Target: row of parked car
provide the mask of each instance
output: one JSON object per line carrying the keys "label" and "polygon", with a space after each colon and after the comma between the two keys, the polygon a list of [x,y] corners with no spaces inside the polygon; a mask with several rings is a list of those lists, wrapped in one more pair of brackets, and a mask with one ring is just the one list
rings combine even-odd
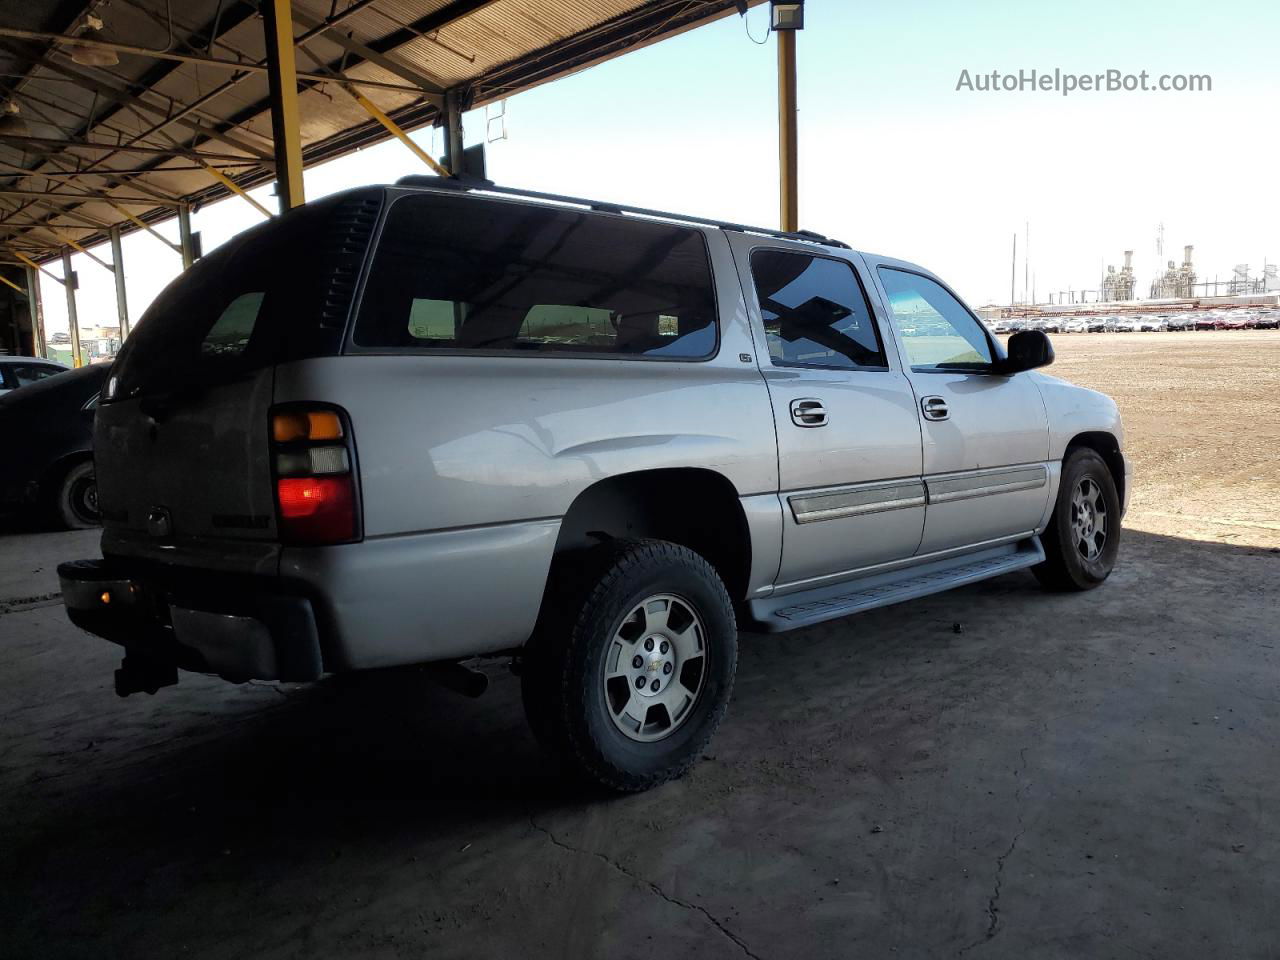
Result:
{"label": "row of parked car", "polygon": [[72,529],[96,525],[100,520],[92,452],[93,417],[111,364],[100,363],[73,370],[42,358],[0,356],[0,475],[0,514],[45,520]]}
{"label": "row of parked car", "polygon": [[1009,334],[1025,330],[1040,330],[1047,333],[1153,332],[1209,330],[1280,329],[1280,310],[1213,310],[1164,314],[1151,313],[1132,316],[1104,316],[1006,320],[994,321],[989,325],[995,334]]}

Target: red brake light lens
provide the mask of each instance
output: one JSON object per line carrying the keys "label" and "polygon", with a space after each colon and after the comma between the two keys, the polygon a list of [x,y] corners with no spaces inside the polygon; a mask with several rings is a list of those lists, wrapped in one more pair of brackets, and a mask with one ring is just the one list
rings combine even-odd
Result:
{"label": "red brake light lens", "polygon": [[355,505],[352,479],[349,474],[340,476],[282,477],[277,480],[277,495],[279,506],[281,532],[289,541],[297,543],[331,543],[355,539]]}

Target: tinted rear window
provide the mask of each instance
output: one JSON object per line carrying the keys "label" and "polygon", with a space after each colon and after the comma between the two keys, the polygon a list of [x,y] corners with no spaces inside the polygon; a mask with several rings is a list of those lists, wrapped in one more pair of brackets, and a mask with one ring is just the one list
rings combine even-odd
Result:
{"label": "tinted rear window", "polygon": [[715,301],[706,244],[700,232],[687,228],[566,209],[547,208],[469,197],[405,196],[391,207],[366,285],[353,339],[357,346],[378,349],[502,351],[703,360],[715,353],[717,342]]}
{"label": "tinted rear window", "polygon": [[377,191],[317,202],[234,238],[178,276],[153,302],[126,341],[114,365],[108,392],[114,400],[223,382],[279,361],[339,353],[349,301],[342,298],[354,277],[377,215]]}

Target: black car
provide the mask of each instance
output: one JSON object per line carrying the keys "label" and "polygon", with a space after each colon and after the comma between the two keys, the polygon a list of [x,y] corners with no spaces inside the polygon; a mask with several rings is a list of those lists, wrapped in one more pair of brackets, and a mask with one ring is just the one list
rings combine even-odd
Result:
{"label": "black car", "polygon": [[73,529],[97,525],[99,517],[92,453],[92,434],[94,410],[111,366],[105,363],[57,374],[0,397],[0,511],[42,509],[51,519]]}

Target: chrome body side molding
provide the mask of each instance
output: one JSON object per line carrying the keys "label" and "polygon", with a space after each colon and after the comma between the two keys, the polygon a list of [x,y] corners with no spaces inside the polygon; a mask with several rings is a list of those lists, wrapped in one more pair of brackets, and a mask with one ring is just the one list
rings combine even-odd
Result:
{"label": "chrome body side molding", "polygon": [[802,524],[993,495],[1044,487],[1050,481],[1047,465],[1036,463],[1011,467],[991,468],[913,478],[850,485],[788,495],[787,500],[796,523]]}
{"label": "chrome body side molding", "polygon": [[926,505],[926,492],[923,480],[877,482],[850,486],[811,494],[789,496],[788,500],[796,523],[807,523]]}
{"label": "chrome body side molding", "polygon": [[1043,487],[1048,481],[1048,471],[1043,463],[1013,467],[967,471],[942,475],[935,475],[925,478],[929,503],[940,503]]}

